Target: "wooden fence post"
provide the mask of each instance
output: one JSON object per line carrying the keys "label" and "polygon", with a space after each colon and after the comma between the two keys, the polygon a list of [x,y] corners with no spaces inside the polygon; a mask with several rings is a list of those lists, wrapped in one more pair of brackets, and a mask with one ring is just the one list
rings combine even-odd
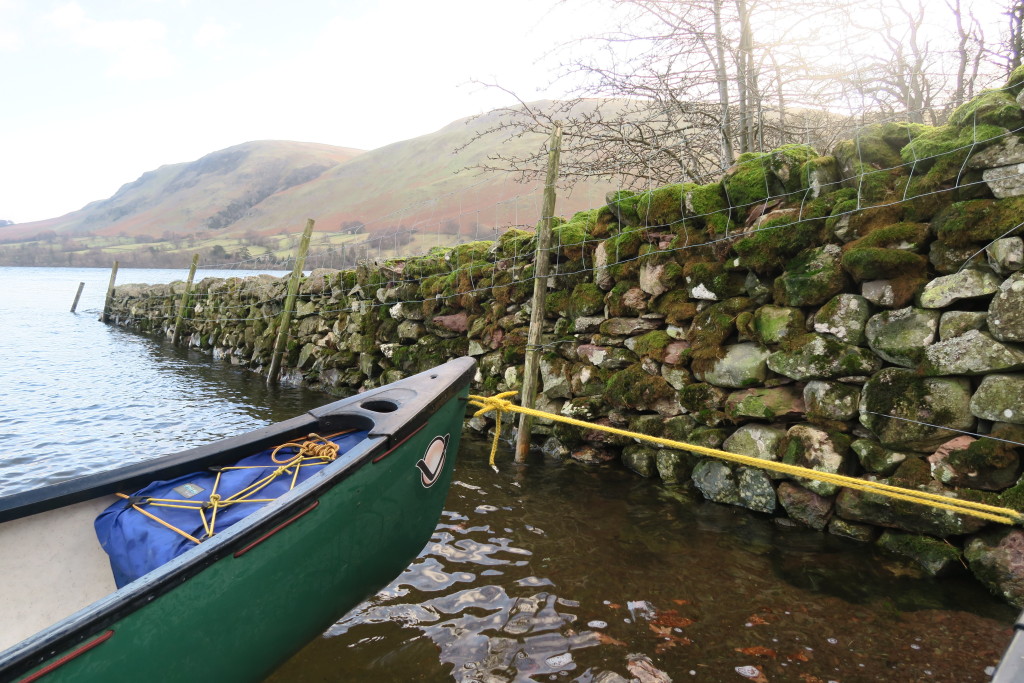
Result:
{"label": "wooden fence post", "polygon": [[288,338],[292,312],[313,230],[314,220],[308,219],[300,242],[294,268],[289,283],[284,307],[267,377],[268,384],[277,383],[282,358]]}
{"label": "wooden fence post", "polygon": [[199,254],[195,253],[192,260],[185,286],[175,319],[174,328],[172,336],[172,343],[176,345],[180,340],[183,323],[184,313],[187,305],[199,258]]}
{"label": "wooden fence post", "polygon": [[[543,201],[541,222],[538,229],[535,262],[535,277],[524,369],[523,386],[521,394],[521,405],[532,408],[536,400],[539,364],[539,348],[545,312],[545,305],[552,225],[554,215],[562,133],[561,122],[555,122],[549,142],[548,162]],[[514,461],[524,463],[529,451],[533,417],[523,414],[520,418]]]}
{"label": "wooden fence post", "polygon": [[114,292],[116,277],[118,271],[119,263],[116,259],[113,263],[112,269],[109,281],[103,310],[101,314],[100,320],[105,323],[108,322],[111,305]]}
{"label": "wooden fence post", "polygon": [[75,313],[78,304],[84,287],[85,282],[80,282],[73,303],[71,307],[70,312]]}

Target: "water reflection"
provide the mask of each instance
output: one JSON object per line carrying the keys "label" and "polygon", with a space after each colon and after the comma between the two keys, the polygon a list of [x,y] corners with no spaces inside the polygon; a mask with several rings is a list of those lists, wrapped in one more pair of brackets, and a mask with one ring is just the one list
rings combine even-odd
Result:
{"label": "water reflection", "polygon": [[983,681],[1008,640],[1014,611],[990,598],[975,582],[964,580],[918,580],[899,575],[899,563],[851,541],[797,529],[787,529],[734,508],[707,503],[615,468],[592,469],[549,462],[518,469],[509,463],[497,476],[486,465],[487,446],[469,442],[463,449],[445,514],[421,556],[389,587],[354,610],[272,676],[269,682],[342,680],[498,682],[559,680],[603,683],[680,680],[878,680]]}

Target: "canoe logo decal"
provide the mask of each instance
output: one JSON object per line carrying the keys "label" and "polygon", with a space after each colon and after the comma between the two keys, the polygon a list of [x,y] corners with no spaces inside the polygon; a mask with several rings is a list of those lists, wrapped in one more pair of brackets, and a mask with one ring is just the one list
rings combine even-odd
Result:
{"label": "canoe logo decal", "polygon": [[438,480],[444,468],[446,453],[450,435],[436,436],[428,445],[424,455],[416,464],[420,472],[422,486],[429,488]]}

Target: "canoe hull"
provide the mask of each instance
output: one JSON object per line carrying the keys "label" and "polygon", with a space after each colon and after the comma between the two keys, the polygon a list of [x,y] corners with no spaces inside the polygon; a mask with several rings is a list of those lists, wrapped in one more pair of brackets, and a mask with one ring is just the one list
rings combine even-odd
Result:
{"label": "canoe hull", "polygon": [[[458,380],[431,412],[388,435],[370,439],[346,454],[349,464],[337,463],[257,514],[254,524],[238,525],[73,616],[55,628],[8,651],[15,655],[0,660],[0,680],[8,680],[61,663],[44,677],[48,681],[110,681],[130,675],[155,680],[186,680],[200,677],[231,681],[258,681],[330,626],[337,618],[398,576],[429,540],[441,512],[452,475],[465,406],[470,363],[463,363]],[[402,386],[382,399],[401,405]]]}

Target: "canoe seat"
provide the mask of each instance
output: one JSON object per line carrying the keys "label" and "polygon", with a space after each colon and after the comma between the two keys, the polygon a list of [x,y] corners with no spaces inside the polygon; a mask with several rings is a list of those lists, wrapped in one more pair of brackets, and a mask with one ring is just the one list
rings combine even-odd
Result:
{"label": "canoe seat", "polygon": [[173,559],[222,530],[238,522],[316,474],[325,466],[367,437],[367,431],[349,431],[324,438],[313,434],[303,442],[290,442],[245,458],[230,466],[213,468],[164,481],[157,481],[131,494],[119,494],[121,499],[102,512],[95,520],[96,533],[101,546],[108,555],[116,584],[119,588]]}

